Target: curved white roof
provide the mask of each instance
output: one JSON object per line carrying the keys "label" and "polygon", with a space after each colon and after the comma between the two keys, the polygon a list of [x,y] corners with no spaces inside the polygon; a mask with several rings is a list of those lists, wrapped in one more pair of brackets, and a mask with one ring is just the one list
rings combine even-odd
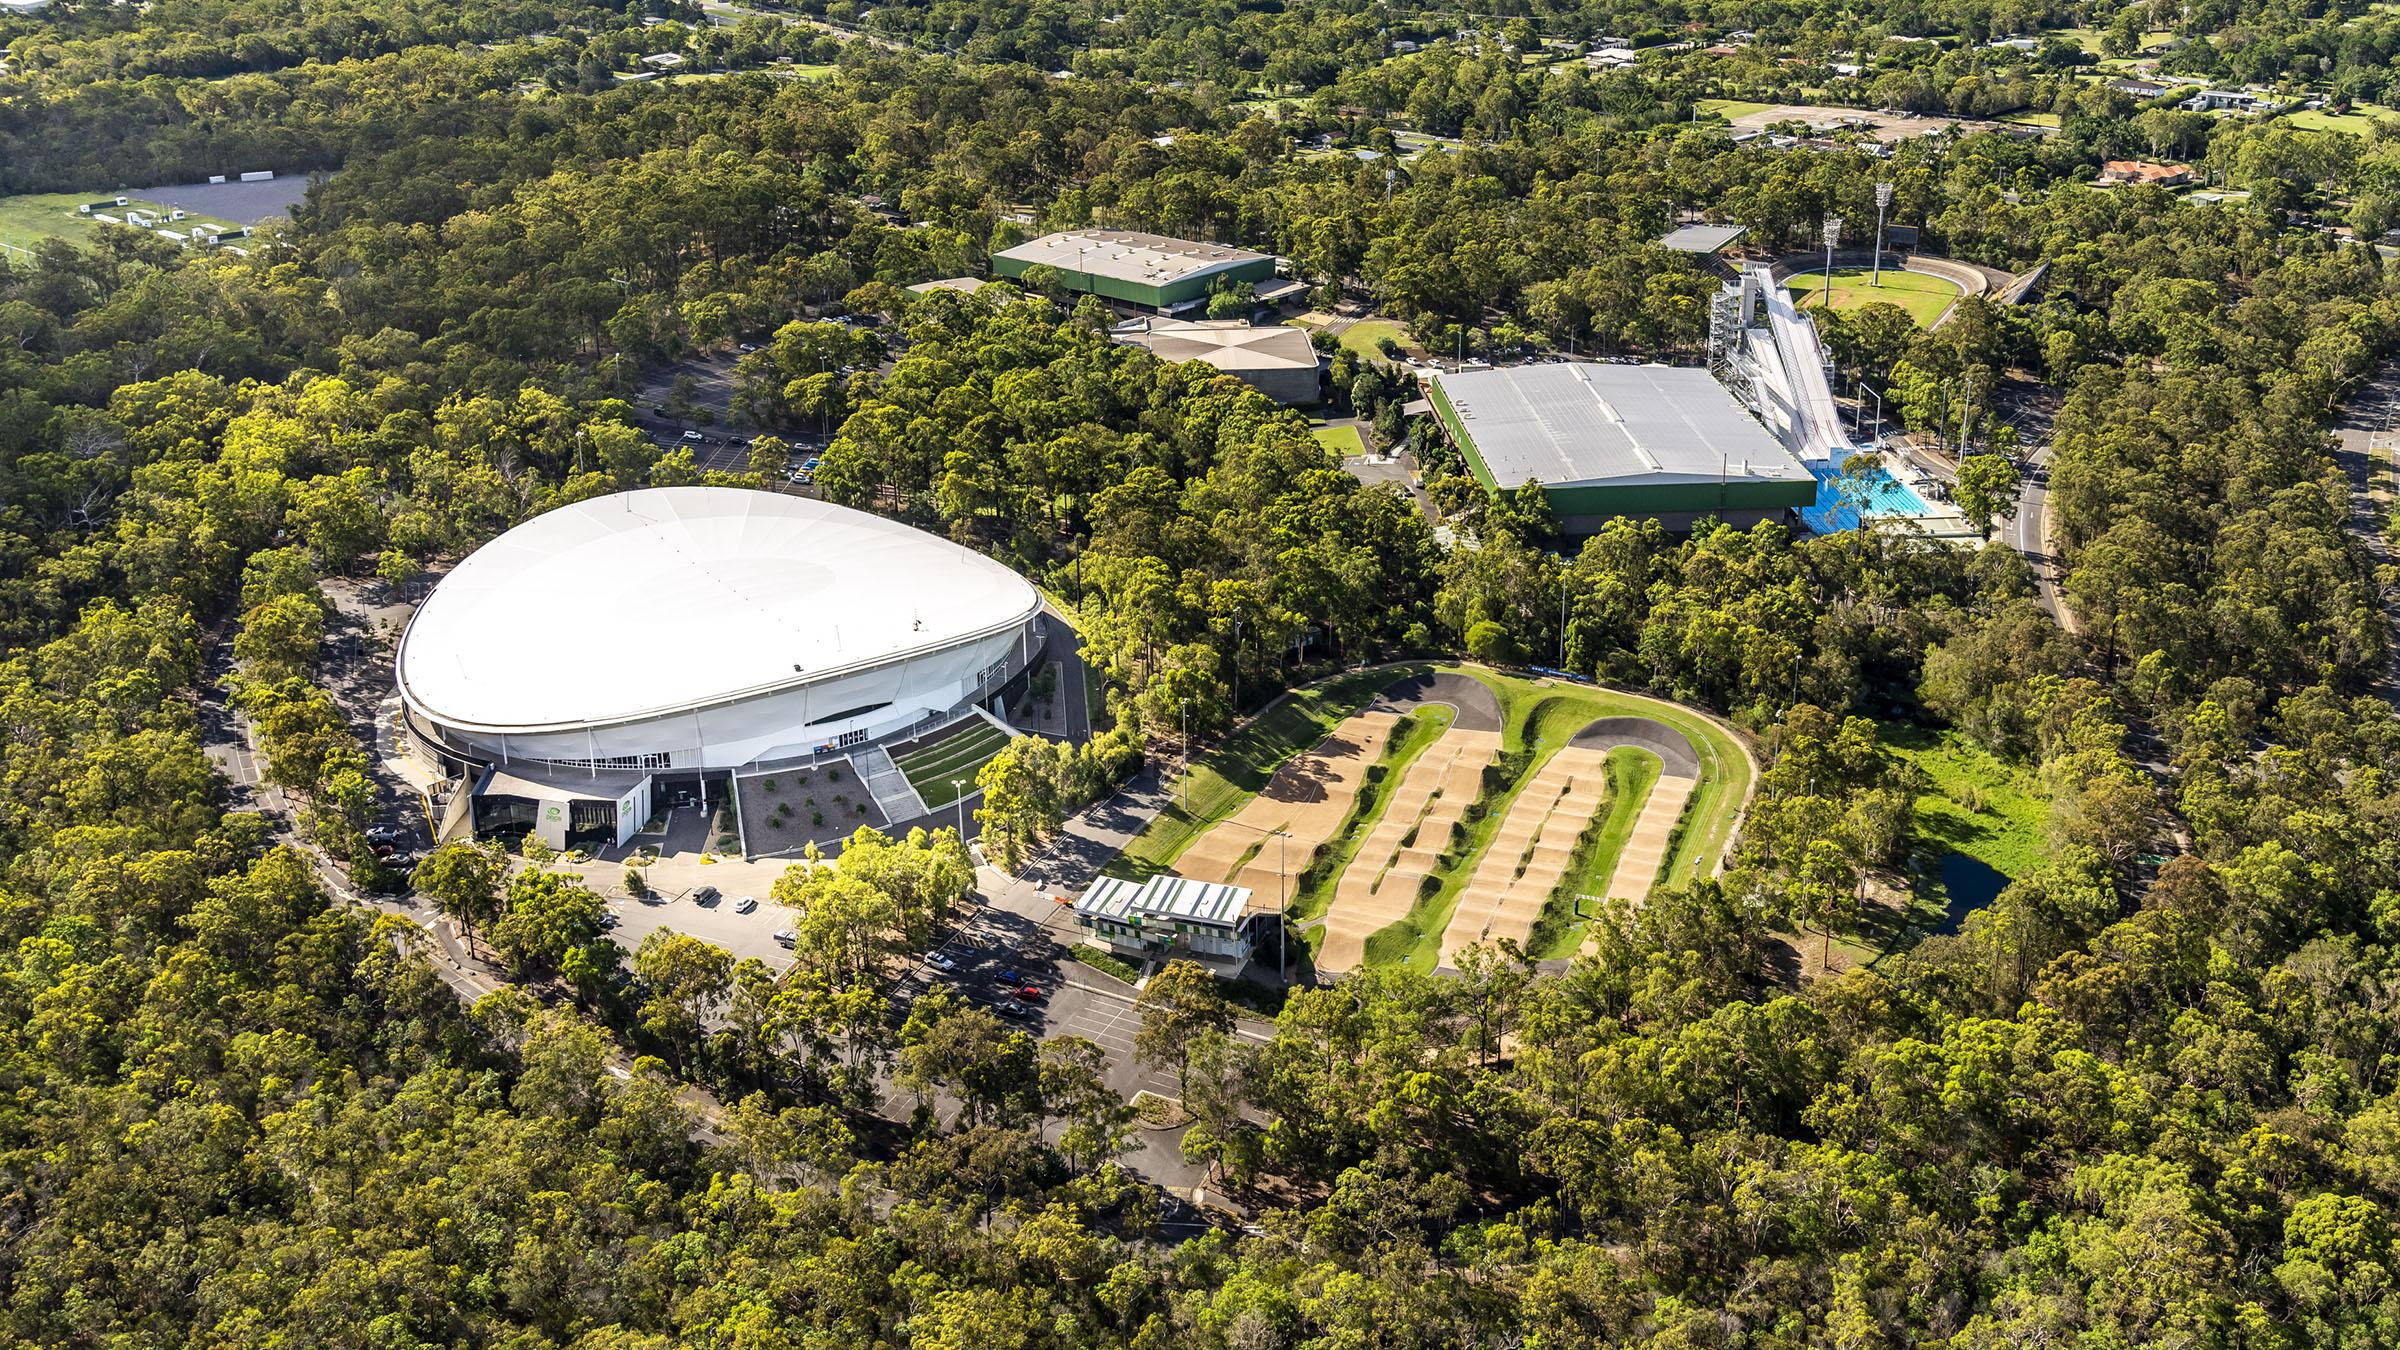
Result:
{"label": "curved white roof", "polygon": [[415,613],[395,659],[400,693],[420,712],[446,725],[489,731],[526,732],[620,723],[765,693],[997,632],[1028,620],[1040,606],[1035,589],[1014,571],[946,540],[889,520],[806,498],[744,489],[676,486],[579,501],[520,524],[475,552],[444,578]]}

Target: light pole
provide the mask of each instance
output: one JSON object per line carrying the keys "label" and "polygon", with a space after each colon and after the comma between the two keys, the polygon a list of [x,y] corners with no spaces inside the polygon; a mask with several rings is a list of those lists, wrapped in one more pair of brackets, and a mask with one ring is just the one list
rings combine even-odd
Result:
{"label": "light pole", "polygon": [[1831,309],[1831,273],[1834,247],[1838,241],[1843,222],[1841,216],[1829,214],[1823,219],[1822,236],[1826,252],[1824,275],[1824,290],[1821,300],[1823,307]]}
{"label": "light pole", "polygon": [[1189,736],[1188,731],[1188,699],[1181,699],[1179,703],[1179,718],[1181,741],[1179,776],[1183,811],[1188,818],[1188,788],[1189,784],[1188,761]]}
{"label": "light pole", "polygon": [[954,800],[956,811],[956,830],[962,843],[964,842],[963,819],[963,779],[953,778]]}
{"label": "light pole", "polygon": [[1880,260],[1883,243],[1885,213],[1894,191],[1893,183],[1887,181],[1876,184],[1875,195],[1878,213],[1874,246],[1874,253],[1872,285],[1880,287]]}
{"label": "light pole", "polygon": [[1560,629],[1559,633],[1557,669],[1565,671],[1564,654],[1564,645],[1567,633],[1567,612],[1571,575],[1562,569],[1560,600]]}

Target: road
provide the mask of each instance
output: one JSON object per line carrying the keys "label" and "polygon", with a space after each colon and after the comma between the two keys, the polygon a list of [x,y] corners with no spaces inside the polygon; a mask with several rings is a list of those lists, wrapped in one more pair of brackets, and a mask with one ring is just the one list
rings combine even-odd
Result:
{"label": "road", "polygon": [[[2391,528],[2395,450],[2400,448],[2400,360],[2387,362],[2358,386],[2337,410],[2335,458],[2349,484],[2351,527],[2376,575],[2373,581],[2392,632],[2400,635],[2400,588],[2393,585],[2386,569],[2392,567]],[[2387,643],[2387,666],[2375,689],[2386,700],[2400,699],[2400,641]]]}
{"label": "road", "polygon": [[2026,560],[2035,574],[2039,603],[2053,618],[2072,627],[2062,606],[2059,591],[2060,569],[2051,554],[2047,528],[2047,485],[2050,448],[2045,443],[2029,455],[2020,488],[2017,515],[2007,523],[2004,537]]}

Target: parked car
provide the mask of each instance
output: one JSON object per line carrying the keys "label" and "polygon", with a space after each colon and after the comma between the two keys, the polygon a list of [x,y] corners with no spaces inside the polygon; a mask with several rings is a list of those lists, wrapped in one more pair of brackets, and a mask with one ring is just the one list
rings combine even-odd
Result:
{"label": "parked car", "polygon": [[371,843],[388,843],[397,841],[397,832],[392,826],[382,823],[368,825],[363,832],[365,838]]}
{"label": "parked car", "polygon": [[704,907],[714,906],[721,898],[721,893],[716,887],[704,885],[692,892],[692,897],[695,903]]}
{"label": "parked car", "polygon": [[773,940],[779,945],[787,949],[796,948],[797,934],[789,930],[781,930],[773,934]]}
{"label": "parked car", "polygon": [[994,1006],[993,1010],[998,1016],[1012,1020],[1026,1020],[1030,1015],[1029,1011],[1020,1005],[1012,1003],[1001,1003]]}
{"label": "parked car", "polygon": [[1045,997],[1044,991],[1037,986],[1031,985],[1024,985],[1012,991],[1016,998],[1025,1002],[1041,1002]]}
{"label": "parked car", "polygon": [[934,969],[947,972],[956,970],[957,965],[956,961],[939,952],[928,953],[925,959],[925,963]]}
{"label": "parked car", "polygon": [[694,430],[685,430],[682,434],[682,441],[693,443],[705,443],[705,438],[703,434]]}
{"label": "parked car", "polygon": [[748,914],[754,912],[758,907],[758,902],[755,897],[746,895],[739,898],[734,907],[737,914]]}
{"label": "parked car", "polygon": [[998,978],[1005,985],[1014,986],[1026,983],[1030,977],[1014,968],[1010,968],[1001,971]]}

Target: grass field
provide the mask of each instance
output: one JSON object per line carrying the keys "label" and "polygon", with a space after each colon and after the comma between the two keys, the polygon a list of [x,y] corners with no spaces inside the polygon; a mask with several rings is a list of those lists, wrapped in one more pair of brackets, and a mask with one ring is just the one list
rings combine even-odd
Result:
{"label": "grass field", "polygon": [[1718,117],[1729,121],[1736,118],[1763,111],[1775,105],[1767,103],[1742,100],[1713,98],[1698,100],[1695,104],[1696,113],[1703,117]]}
{"label": "grass field", "polygon": [[1312,429],[1312,435],[1320,444],[1342,456],[1363,456],[1369,453],[1369,448],[1359,428],[1354,425],[1316,427]]}
{"label": "grass field", "polygon": [[2013,113],[1996,120],[2011,124],[2037,127],[2058,128],[2063,124],[2059,114],[2052,112],[2029,112]]}
{"label": "grass field", "polygon": [[974,727],[948,736],[935,744],[895,757],[895,763],[930,809],[949,804],[962,794],[953,787],[954,780],[962,780],[970,792],[978,771],[1008,742],[1010,736],[978,718]]}
{"label": "grass field", "polygon": [[[79,244],[86,242],[102,222],[78,213],[79,205],[115,197],[116,192],[48,193],[0,197],[0,244],[15,249],[28,249],[47,239],[62,239]],[[192,215],[167,227],[187,234],[194,225],[209,224],[231,229],[240,227],[237,223],[212,217]],[[169,208],[131,193],[125,193],[134,208],[148,209],[164,219]],[[109,214],[121,216],[124,208],[110,207]]]}
{"label": "grass field", "polygon": [[2050,805],[2030,771],[2009,765],[1955,732],[1932,733],[1912,724],[1887,722],[1882,728],[1884,744],[1923,773],[1928,786],[1915,803],[1915,832],[1922,848],[1936,854],[1956,850],[2014,879],[2032,870],[2046,850],[2045,829]]}
{"label": "grass field", "polygon": [[[1836,269],[1832,275],[1832,299],[1835,310],[1854,310],[1876,302],[1900,304],[1921,327],[1930,327],[1961,295],[1959,288],[1949,281],[1924,274],[1902,271],[1888,266],[1883,269],[1881,286],[1870,285],[1870,271]],[[1795,303],[1805,307],[1819,303],[1818,293],[1824,289],[1826,278],[1821,271],[1793,275],[1786,284],[1796,297]]]}
{"label": "grass field", "polygon": [[2362,136],[2371,134],[2377,121],[2400,118],[2400,111],[2383,105],[2357,103],[2348,113],[2339,114],[2323,109],[2297,111],[2284,118],[2286,124],[2298,129],[2312,131],[2335,131]]}
{"label": "grass field", "polygon": [[1387,337],[1404,348],[1408,342],[1406,331],[1400,323],[1384,320],[1361,320],[1338,334],[1341,345],[1360,357],[1387,360],[1380,348],[1380,341]]}

